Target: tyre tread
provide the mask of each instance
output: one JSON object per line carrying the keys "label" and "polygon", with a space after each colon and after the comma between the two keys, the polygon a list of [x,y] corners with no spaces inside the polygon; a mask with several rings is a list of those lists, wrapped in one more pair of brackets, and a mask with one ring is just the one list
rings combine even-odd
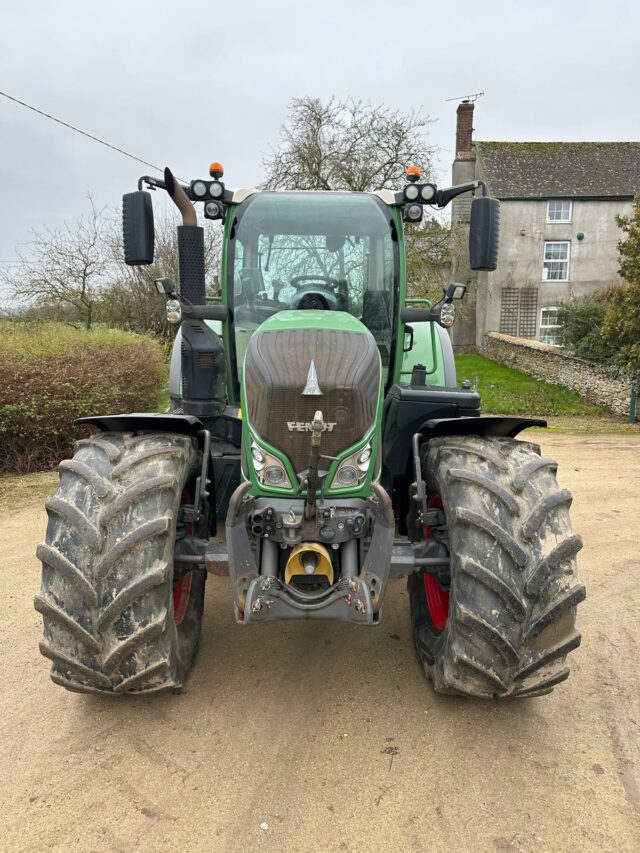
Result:
{"label": "tyre tread", "polygon": [[490,537],[510,555],[517,566],[521,568],[526,565],[527,559],[527,554],[517,543],[514,537],[509,534],[505,529],[490,519],[465,507],[459,507],[454,511],[457,521],[474,527],[486,534]]}
{"label": "tyre tread", "polygon": [[534,508],[523,524],[523,534],[525,539],[531,541],[546,521],[549,514],[555,510],[560,506],[570,506],[572,501],[572,496],[569,491],[564,489],[554,493],[546,495]]}
{"label": "tyre tread", "polygon": [[46,499],[45,506],[49,514],[54,513],[61,517],[71,526],[76,530],[83,542],[87,544],[92,551],[97,552],[101,546],[101,536],[99,531],[92,522],[90,522],[85,513],[68,500],[57,495],[55,495]]}
{"label": "tyre tread", "polygon": [[527,603],[517,589],[488,568],[473,560],[465,555],[462,555],[459,570],[486,586],[499,596],[517,621],[524,621],[527,611]]}
{"label": "tyre tread", "polygon": [[423,571],[408,579],[415,644],[426,673],[439,692],[499,698],[540,696],[550,692],[568,676],[567,655],[580,645],[580,634],[575,627],[576,606],[585,598],[585,587],[576,579],[576,557],[582,546],[581,537],[572,533],[568,514],[572,494],[556,484],[557,463],[540,455],[539,446],[509,438],[457,437],[432,439],[423,449],[422,464],[426,474],[428,494],[442,495],[451,544],[452,566],[449,619],[441,632],[430,623],[421,580]]}
{"label": "tyre tread", "polygon": [[519,507],[518,503],[508,490],[499,485],[486,476],[475,472],[457,468],[453,468],[449,470],[449,476],[453,479],[464,480],[482,487],[503,503],[503,504],[512,515],[519,515]]}
{"label": "tyre tread", "polygon": [[[76,442],[76,457],[61,464],[59,492],[45,501],[49,517],[46,541],[38,546],[37,555],[43,566],[41,591],[35,596],[34,607],[43,616],[44,632],[40,645],[41,653],[52,661],[52,681],[76,692],[110,693],[149,692],[180,687],[197,645],[204,592],[204,577],[198,581],[188,627],[180,635],[172,614],[172,557],[178,504],[186,478],[199,469],[199,452],[188,435],[112,433],[108,439],[99,434]],[[137,558],[137,549],[144,549]]]}

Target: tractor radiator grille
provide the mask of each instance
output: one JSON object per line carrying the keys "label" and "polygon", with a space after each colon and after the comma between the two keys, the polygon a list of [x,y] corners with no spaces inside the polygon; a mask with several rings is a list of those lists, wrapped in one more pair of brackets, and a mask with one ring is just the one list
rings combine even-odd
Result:
{"label": "tractor radiator grille", "polygon": [[[297,473],[308,468],[311,433],[298,427],[312,422],[315,411],[321,410],[325,423],[335,425],[323,434],[320,452],[334,456],[356,442],[374,423],[379,394],[380,362],[375,340],[368,334],[320,329],[298,329],[261,332],[252,337],[247,350],[244,373],[248,420],[258,434],[289,457]],[[323,395],[303,396],[312,359],[315,366],[318,384]]]}

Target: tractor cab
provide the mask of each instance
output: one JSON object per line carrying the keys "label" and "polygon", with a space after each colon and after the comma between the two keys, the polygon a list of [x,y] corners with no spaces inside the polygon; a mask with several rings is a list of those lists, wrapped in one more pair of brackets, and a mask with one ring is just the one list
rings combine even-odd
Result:
{"label": "tractor cab", "polygon": [[[347,313],[361,321],[375,338],[385,372],[391,363],[395,311],[399,282],[397,252],[398,237],[394,219],[386,205],[373,194],[320,192],[261,192],[250,196],[236,209],[226,248],[226,301],[234,316],[233,336],[235,369],[240,372],[250,338],[266,319],[281,311],[314,311]],[[330,327],[333,322],[329,315],[325,322]]]}

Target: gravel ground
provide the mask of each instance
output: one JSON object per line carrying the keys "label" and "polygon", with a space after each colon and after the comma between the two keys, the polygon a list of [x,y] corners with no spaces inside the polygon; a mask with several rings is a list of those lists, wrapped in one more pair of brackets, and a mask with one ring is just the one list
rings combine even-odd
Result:
{"label": "gravel ground", "polygon": [[67,693],[49,681],[47,661],[36,651],[42,623],[32,604],[41,571],[33,553],[46,528],[41,498],[31,498],[6,514],[1,527],[0,642],[5,662],[0,705],[0,848],[9,851],[200,851],[583,851],[640,850],[640,557],[638,553],[640,437],[536,435],[546,453],[560,460],[560,483],[574,492],[573,522],[586,541],[578,565],[589,594],[578,615],[584,643],[572,656],[573,676],[548,697],[501,704],[436,696],[426,681],[412,647],[405,582],[391,581],[381,626],[375,629],[320,622],[291,622],[247,629],[234,624],[228,579],[210,577],[201,650],[185,689],[180,695],[115,700]]}

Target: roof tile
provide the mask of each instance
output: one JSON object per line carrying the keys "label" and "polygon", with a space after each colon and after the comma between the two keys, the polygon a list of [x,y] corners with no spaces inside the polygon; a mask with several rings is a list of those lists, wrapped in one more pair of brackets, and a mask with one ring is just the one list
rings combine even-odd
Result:
{"label": "roof tile", "polygon": [[499,198],[614,197],[631,197],[640,190],[640,142],[508,142],[478,141],[474,144],[492,194]]}

